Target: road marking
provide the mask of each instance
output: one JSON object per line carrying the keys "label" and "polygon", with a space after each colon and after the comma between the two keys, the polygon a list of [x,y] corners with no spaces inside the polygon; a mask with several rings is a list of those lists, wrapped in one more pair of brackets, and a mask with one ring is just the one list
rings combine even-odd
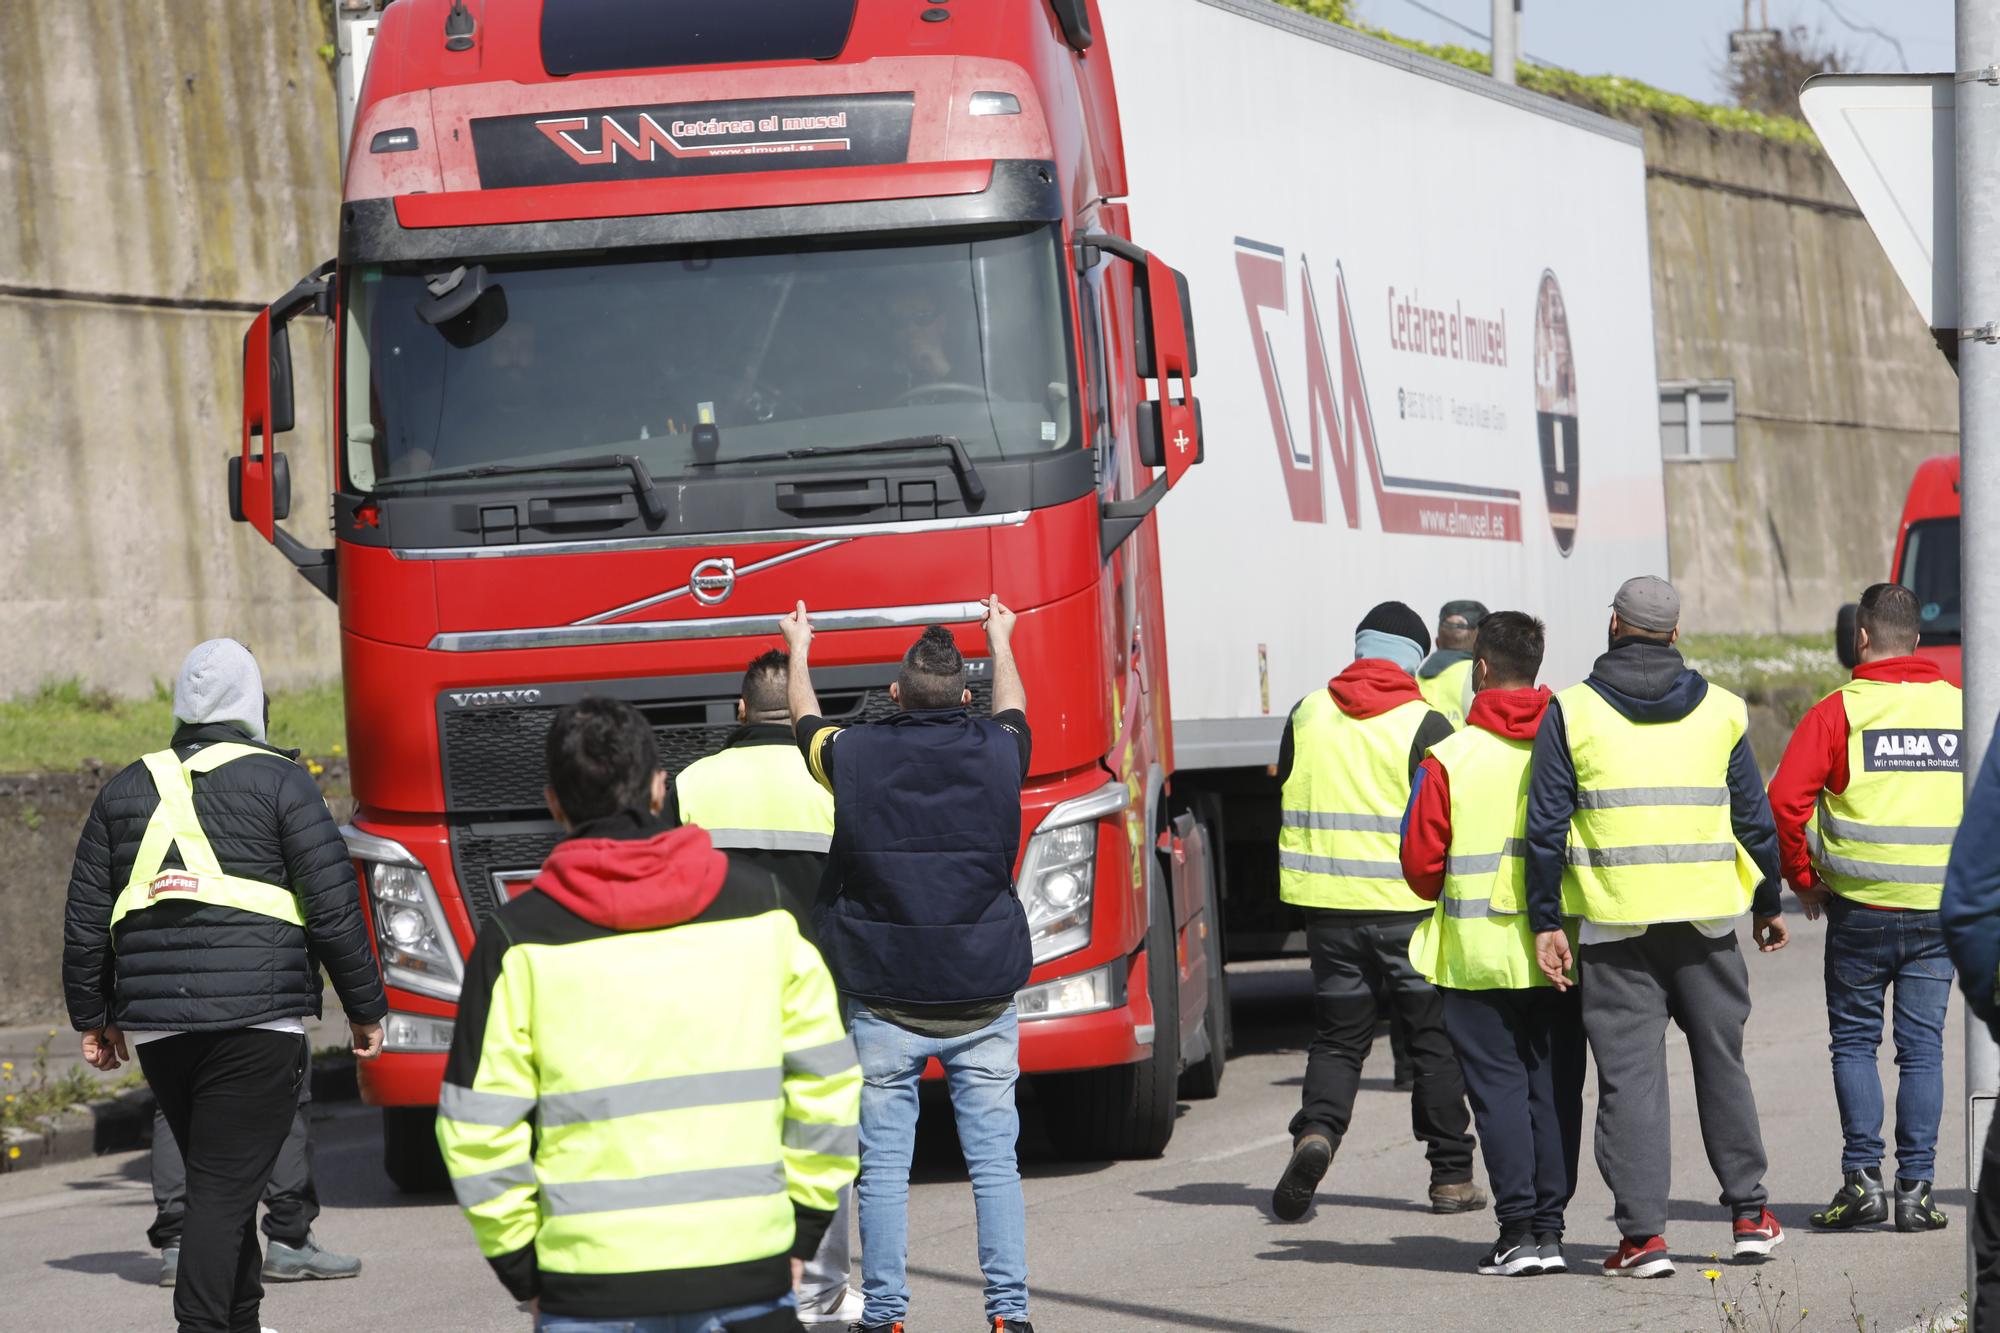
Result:
{"label": "road marking", "polygon": [[1266,1149],[1274,1146],[1290,1144],[1293,1136],[1288,1132],[1279,1132],[1259,1138],[1224,1151],[1184,1159],[1176,1165],[1189,1166],[1207,1164]]}
{"label": "road marking", "polygon": [[89,1187],[0,1205],[0,1221],[83,1205],[126,1194],[150,1194],[150,1185],[122,1181],[94,1184]]}

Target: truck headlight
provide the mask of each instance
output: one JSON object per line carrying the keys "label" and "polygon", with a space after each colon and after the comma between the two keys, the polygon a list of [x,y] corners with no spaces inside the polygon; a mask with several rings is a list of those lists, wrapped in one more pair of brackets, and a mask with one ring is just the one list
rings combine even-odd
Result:
{"label": "truck headlight", "polygon": [[454,1020],[434,1016],[392,1011],[384,1019],[384,1050],[411,1053],[440,1053],[450,1050],[454,1029]]}
{"label": "truck headlight", "polygon": [[1085,947],[1090,942],[1099,820],[1125,809],[1130,797],[1124,784],[1111,782],[1086,795],[1064,802],[1049,811],[1028,842],[1018,886],[1030,930],[1034,962],[1038,964]]}
{"label": "truck headlight", "polygon": [[1017,1014],[1022,1021],[1060,1017],[1102,1011],[1122,1005],[1125,999],[1123,959],[1085,973],[1053,979],[1024,988],[1016,996]]}
{"label": "truck headlight", "polygon": [[420,861],[399,843],[349,827],[342,830],[351,855],[364,865],[384,978],[388,984],[445,1000],[457,1000],[463,985],[463,963],[434,886]]}

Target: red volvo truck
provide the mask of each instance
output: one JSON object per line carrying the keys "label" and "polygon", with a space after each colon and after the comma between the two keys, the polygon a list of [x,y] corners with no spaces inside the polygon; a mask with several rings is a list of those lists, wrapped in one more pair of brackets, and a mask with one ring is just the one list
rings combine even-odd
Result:
{"label": "red volvo truck", "polygon": [[[1920,464],[1912,479],[1901,514],[1889,578],[1910,588],[1918,597],[1921,619],[1919,654],[1936,659],[1948,680],[1962,685],[1962,633],[1960,515],[1960,459],[1956,454],[1931,457]],[[1840,607],[1835,629],[1837,654],[1842,664],[1850,669],[1858,663],[1855,603]]]}
{"label": "red volvo truck", "polygon": [[[977,707],[990,700],[978,601],[992,590],[1015,608],[1035,742],[1018,879],[1037,965],[1021,995],[1022,1051],[1059,1149],[1081,1156],[1158,1154],[1171,1136],[1175,1095],[1214,1095],[1224,1067],[1227,1015],[1209,838],[1199,811],[1176,804],[1155,506],[1203,455],[1186,279],[1132,240],[1118,104],[1096,1],[715,0],[696,23],[654,0],[397,0],[375,17],[349,144],[337,255],[254,320],[246,336],[242,450],[228,465],[232,507],[338,606],[356,814],[348,835],[392,1004],[386,1055],[361,1070],[363,1097],[382,1108],[386,1168],[406,1188],[437,1183],[432,1119],[465,959],[483,922],[530,878],[559,835],[543,806],[543,738],[556,708],[589,692],[629,700],[652,722],[671,772],[723,743],[744,664],[777,641],[776,618],[802,598],[816,620],[815,683],[831,717],[882,717],[901,654],[923,625],[950,625],[970,657]],[[332,542],[323,550],[286,532],[292,484],[281,438],[294,421],[289,322],[326,317],[334,326]]]}

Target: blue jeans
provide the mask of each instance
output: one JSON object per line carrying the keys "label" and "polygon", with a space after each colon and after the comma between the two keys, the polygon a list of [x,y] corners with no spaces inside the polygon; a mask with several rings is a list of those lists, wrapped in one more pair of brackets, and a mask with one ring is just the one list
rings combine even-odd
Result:
{"label": "blue jeans", "polygon": [[1897,1176],[1903,1179],[1933,1181],[1936,1143],[1943,1104],[1943,1032],[1953,972],[1936,911],[1881,911],[1835,896],[1828,903],[1825,974],[1834,1083],[1844,1138],[1841,1169],[1846,1172],[1881,1166],[1885,1147],[1881,1134],[1885,1103],[1876,1059],[1883,1032],[1885,998],[1893,983],[1893,1032],[1899,1077],[1896,1101]]}
{"label": "blue jeans", "polygon": [[983,1029],[959,1037],[935,1038],[908,1031],[855,1004],[849,1015],[864,1080],[860,1111],[861,1168],[856,1187],[862,1254],[864,1323],[877,1326],[906,1318],[908,1308],[907,1261],[909,1180],[919,1108],[918,1084],[927,1061],[935,1056],[943,1068],[973,1189],[987,1318],[1027,1319],[1025,1206],[1017,1164],[1018,1116],[1014,1094],[1019,1075],[1019,1023],[1013,1006]]}
{"label": "blue jeans", "polygon": [[[739,1328],[749,1330],[758,1319],[770,1321],[782,1311],[796,1309],[796,1299],[789,1294],[782,1299],[738,1308],[627,1319],[601,1319],[544,1314],[536,1317],[535,1333],[726,1333]],[[774,1321],[769,1327],[797,1327],[795,1320],[790,1325]]]}

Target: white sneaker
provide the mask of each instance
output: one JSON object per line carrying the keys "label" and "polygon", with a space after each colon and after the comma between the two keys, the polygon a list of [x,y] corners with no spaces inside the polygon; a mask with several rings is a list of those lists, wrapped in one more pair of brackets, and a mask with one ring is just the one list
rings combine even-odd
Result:
{"label": "white sneaker", "polygon": [[850,1286],[845,1285],[840,1288],[800,1302],[798,1312],[800,1323],[808,1325],[842,1325],[860,1323],[865,1302],[860,1292]]}

